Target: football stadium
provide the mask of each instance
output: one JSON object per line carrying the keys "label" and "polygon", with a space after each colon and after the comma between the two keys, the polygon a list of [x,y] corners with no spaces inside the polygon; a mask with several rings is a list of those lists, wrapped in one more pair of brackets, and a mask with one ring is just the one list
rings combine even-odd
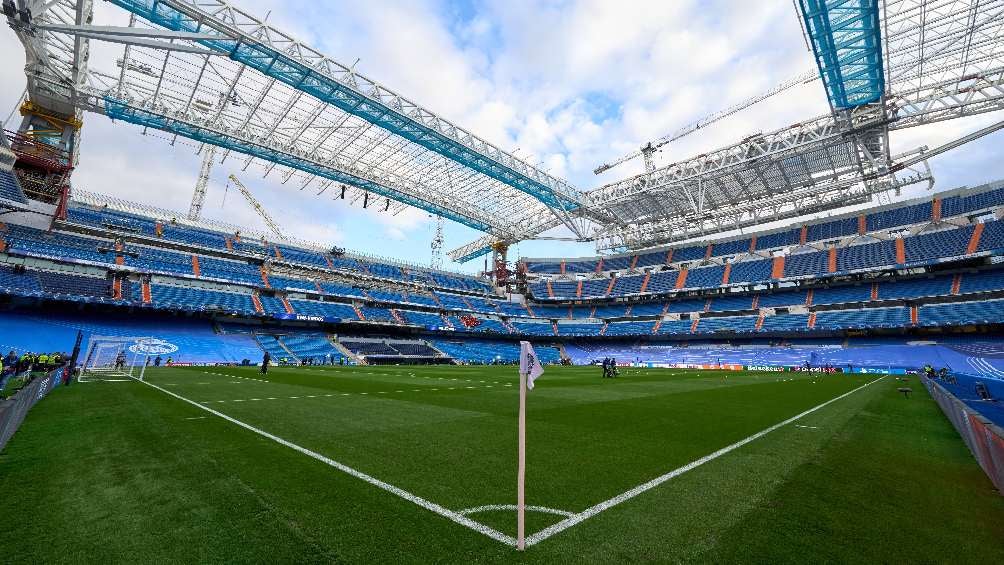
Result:
{"label": "football stadium", "polygon": [[1004,179],[1004,0],[811,0],[746,2],[269,2],[253,0],[2,0],[0,198],[0,563],[626,562],[773,563],[1004,563]]}

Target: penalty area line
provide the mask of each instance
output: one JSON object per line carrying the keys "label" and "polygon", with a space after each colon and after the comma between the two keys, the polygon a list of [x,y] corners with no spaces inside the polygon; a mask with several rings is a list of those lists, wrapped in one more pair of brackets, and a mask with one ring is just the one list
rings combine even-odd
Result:
{"label": "penalty area line", "polygon": [[532,546],[625,501],[629,500],[672,479],[758,439],[780,428],[798,420],[877,382],[884,377],[878,378],[776,424],[694,461],[622,493],[552,525],[526,538],[525,545]]}
{"label": "penalty area line", "polygon": [[509,546],[516,546],[515,538],[416,495],[353,468],[246,423],[151,383],[134,379],[166,394],[284,446],[332,467],[342,472],[359,479],[463,526]]}

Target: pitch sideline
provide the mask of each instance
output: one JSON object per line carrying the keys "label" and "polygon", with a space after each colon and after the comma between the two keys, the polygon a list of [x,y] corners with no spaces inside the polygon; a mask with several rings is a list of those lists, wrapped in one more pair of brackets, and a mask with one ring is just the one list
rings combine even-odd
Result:
{"label": "pitch sideline", "polygon": [[604,511],[656,487],[669,480],[722,456],[778,429],[802,418],[877,382],[885,377],[880,377],[785,420],[685,465],[584,510],[527,537],[525,542],[528,547],[541,542]]}
{"label": "pitch sideline", "polygon": [[450,510],[402,489],[315,452],[217,411],[149,382],[133,379],[164,393],[282,445],[314,459],[399,497],[504,544],[515,547],[516,542],[514,538],[456,512]]}

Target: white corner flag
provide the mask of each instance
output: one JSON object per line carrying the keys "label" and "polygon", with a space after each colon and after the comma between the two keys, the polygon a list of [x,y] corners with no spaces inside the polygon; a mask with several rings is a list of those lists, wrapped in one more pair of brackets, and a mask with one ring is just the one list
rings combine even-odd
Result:
{"label": "white corner flag", "polygon": [[527,380],[526,385],[528,390],[533,390],[534,386],[534,381],[543,374],[543,368],[539,361],[531,344],[526,341],[521,341],[520,366],[520,373],[527,376]]}
{"label": "white corner flag", "polygon": [[524,535],[525,525],[525,470],[526,392],[533,389],[534,381],[543,374],[543,368],[530,343],[526,341],[521,341],[520,362],[519,412],[518,419],[518,465],[517,488],[517,547],[521,552],[525,547]]}

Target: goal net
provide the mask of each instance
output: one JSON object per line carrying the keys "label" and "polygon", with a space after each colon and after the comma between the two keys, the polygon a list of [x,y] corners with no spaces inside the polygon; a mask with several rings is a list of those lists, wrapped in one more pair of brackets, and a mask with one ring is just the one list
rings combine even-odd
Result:
{"label": "goal net", "polygon": [[88,342],[81,366],[79,382],[100,380],[109,381],[120,381],[139,375],[147,354],[136,346],[152,339],[146,336],[92,336]]}

